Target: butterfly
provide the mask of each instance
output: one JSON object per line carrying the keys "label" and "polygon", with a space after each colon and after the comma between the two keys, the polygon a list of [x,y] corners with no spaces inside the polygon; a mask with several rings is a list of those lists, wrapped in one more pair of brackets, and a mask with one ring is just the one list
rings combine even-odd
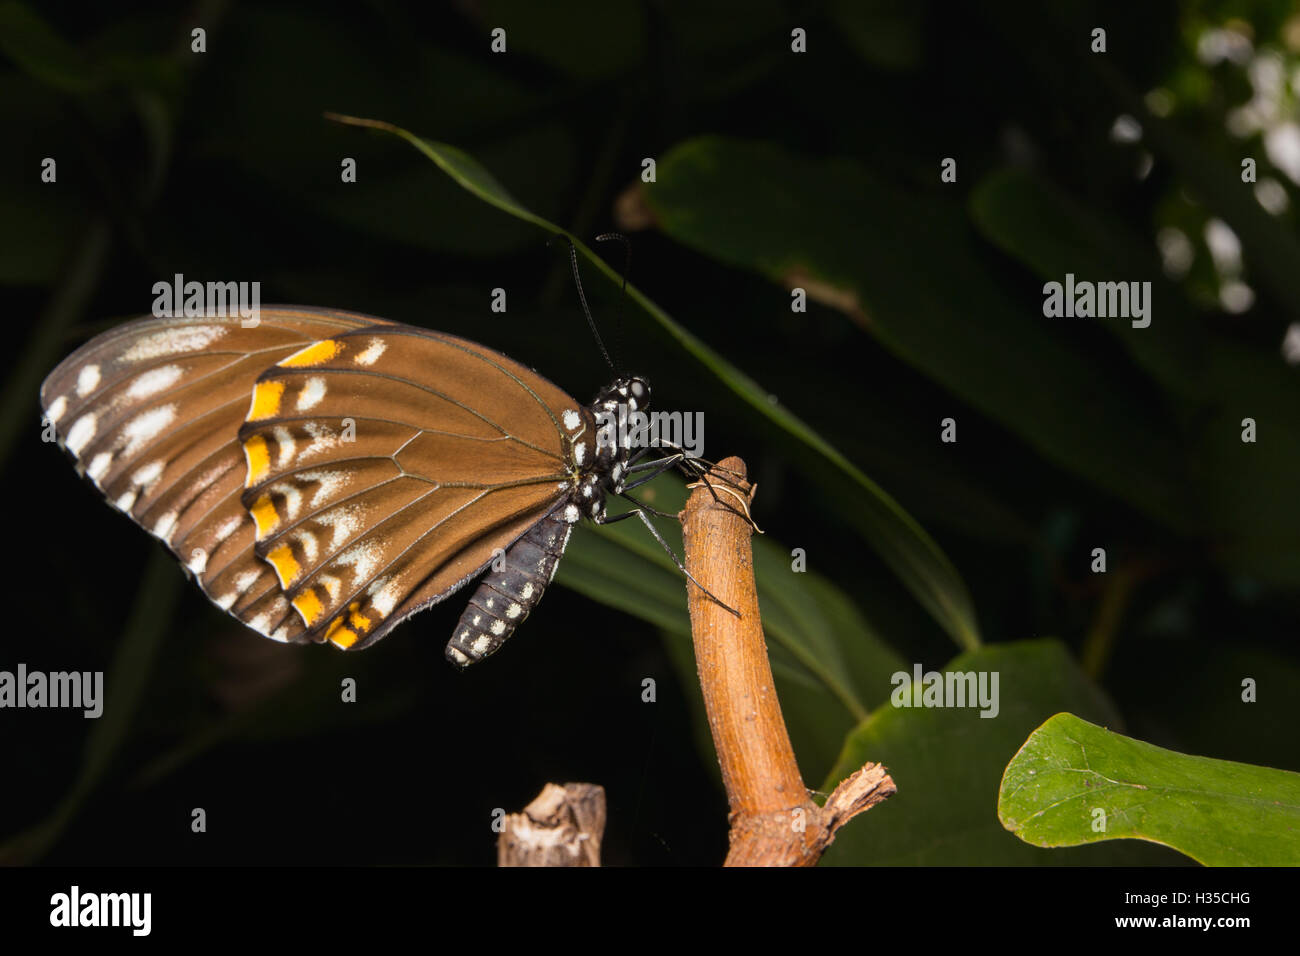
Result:
{"label": "butterfly", "polygon": [[[596,423],[601,413],[648,408],[650,384],[636,375],[620,375],[585,406],[520,362],[463,338],[350,312],[290,306],[262,308],[255,326],[238,317],[146,318],[124,324],[85,343],[51,372],[40,389],[44,418],[81,472],[111,504],[167,545],[215,605],[271,640],[357,649],[372,645],[413,614],[445,599],[485,572],[447,646],[446,657],[461,668],[493,654],[541,600],[580,518],[606,523],[637,516],[672,555],[631,488],[687,461],[698,474],[703,468],[680,451],[655,458]],[[621,494],[637,508],[609,517],[606,501]]]}

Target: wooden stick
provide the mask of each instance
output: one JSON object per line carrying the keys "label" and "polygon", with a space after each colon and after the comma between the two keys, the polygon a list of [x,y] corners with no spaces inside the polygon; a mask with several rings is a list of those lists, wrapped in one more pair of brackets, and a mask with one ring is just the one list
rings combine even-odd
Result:
{"label": "wooden stick", "polygon": [[556,784],[548,783],[541,792],[521,813],[507,815],[498,843],[498,865],[502,867],[599,867],[601,845],[606,819],[605,791],[598,785],[580,783]]}
{"label": "wooden stick", "polygon": [[808,866],[816,863],[840,826],[897,791],[884,767],[870,762],[839,785],[822,808],[812,802],[800,774],[775,690],[762,629],[754,580],[751,542],[753,524],[744,517],[755,490],[746,480],[746,463],[734,456],[717,464],[705,480],[698,483],[682,514],[686,567],[699,583],[740,614],[738,618],[688,582],[688,597],[696,660],[709,721],[730,806],[730,849],[724,865]]}

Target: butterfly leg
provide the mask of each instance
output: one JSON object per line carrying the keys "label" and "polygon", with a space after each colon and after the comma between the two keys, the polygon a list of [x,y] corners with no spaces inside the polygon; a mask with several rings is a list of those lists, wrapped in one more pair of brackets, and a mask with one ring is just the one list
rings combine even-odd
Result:
{"label": "butterfly leg", "polygon": [[[710,472],[721,472],[730,473],[728,469],[722,469],[714,463],[698,457],[689,455],[679,446],[669,441],[661,441],[662,445],[676,450],[676,454],[648,462],[643,462],[628,468],[628,474],[642,471],[648,468],[659,468],[648,476],[638,478],[636,481],[624,486],[624,490],[633,489],[650,480],[669,468],[676,466],[687,476],[703,484],[708,490],[715,502],[747,522],[759,533],[763,533],[750,514],[747,506],[742,510],[718,497],[717,491],[710,479]],[[639,458],[645,449],[632,459]]]}
{"label": "butterfly leg", "polygon": [[680,571],[706,595],[719,605],[739,617],[739,612],[732,608],[701,585],[678,558],[670,546],[650,520],[647,512],[666,517],[676,517],[649,508],[630,496],[624,496],[636,506],[633,510],[615,516],[606,518],[597,523],[604,524],[611,524],[634,516],[638,517],[669,556]]}
{"label": "butterfly leg", "polygon": [[682,455],[672,455],[664,458],[638,464],[628,469],[629,474],[648,470],[648,474],[640,475],[634,481],[622,485],[618,493],[622,494],[643,485],[675,467],[682,461]]}

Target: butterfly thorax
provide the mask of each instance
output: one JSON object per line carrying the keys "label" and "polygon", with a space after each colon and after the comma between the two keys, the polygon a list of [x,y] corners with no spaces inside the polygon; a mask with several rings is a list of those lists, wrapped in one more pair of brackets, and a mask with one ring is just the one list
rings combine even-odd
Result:
{"label": "butterfly thorax", "polygon": [[648,409],[650,398],[649,383],[638,376],[620,377],[601,390],[588,408],[595,425],[595,455],[590,467],[585,473],[578,491],[586,515],[599,522],[604,518],[606,496],[622,494],[630,461],[642,440],[629,416]]}

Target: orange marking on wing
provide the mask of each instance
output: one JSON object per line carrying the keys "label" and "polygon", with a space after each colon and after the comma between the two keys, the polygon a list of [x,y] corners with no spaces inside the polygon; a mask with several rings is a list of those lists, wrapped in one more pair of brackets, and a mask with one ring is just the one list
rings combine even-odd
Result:
{"label": "orange marking on wing", "polygon": [[282,587],[287,587],[298,575],[301,569],[299,564],[293,556],[291,548],[288,544],[283,544],[269,552],[266,557],[276,571]]}
{"label": "orange marking on wing", "polygon": [[253,435],[243,443],[247,467],[247,471],[245,487],[251,487],[263,478],[269,470],[270,464],[269,451],[265,439],[260,435]]}
{"label": "orange marking on wing", "polygon": [[306,626],[310,627],[313,621],[318,617],[322,610],[322,604],[312,588],[305,590],[291,601],[298,611]]}
{"label": "orange marking on wing", "polygon": [[341,351],[342,347],[341,343],[331,339],[327,339],[312,344],[285,358],[278,363],[279,367],[292,368],[297,368],[321,364],[331,359]]}
{"label": "orange marking on wing", "polygon": [[358,610],[361,602],[357,601],[349,604],[349,623],[350,627],[360,633],[366,631],[370,626],[370,619],[365,616],[360,614]]}
{"label": "orange marking on wing", "polygon": [[358,639],[357,633],[343,625],[342,614],[329,626],[324,637],[336,646],[345,649],[353,645]]}
{"label": "orange marking on wing", "polygon": [[275,528],[279,522],[279,517],[274,505],[269,496],[264,494],[257,499],[250,508],[250,513],[256,524],[256,539],[260,540],[265,537],[267,533]]}
{"label": "orange marking on wing", "polygon": [[246,420],[255,421],[270,418],[278,414],[282,397],[286,383],[278,381],[258,382],[254,388],[251,407]]}

